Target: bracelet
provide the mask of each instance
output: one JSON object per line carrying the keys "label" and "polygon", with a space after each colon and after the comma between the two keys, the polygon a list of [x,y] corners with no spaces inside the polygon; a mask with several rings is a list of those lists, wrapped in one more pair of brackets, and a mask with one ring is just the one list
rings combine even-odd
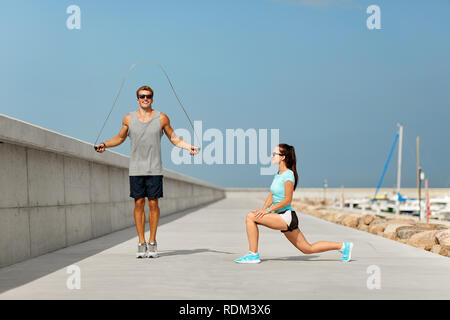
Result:
{"label": "bracelet", "polygon": [[268,213],[272,213],[271,212],[268,206],[267,209]]}
{"label": "bracelet", "polygon": [[107,146],[105,142],[101,142],[104,144],[104,147],[106,150]]}

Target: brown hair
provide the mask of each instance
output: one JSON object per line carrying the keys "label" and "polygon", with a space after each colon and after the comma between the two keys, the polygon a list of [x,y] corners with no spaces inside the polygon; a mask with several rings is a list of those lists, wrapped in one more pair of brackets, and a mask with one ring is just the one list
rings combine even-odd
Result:
{"label": "brown hair", "polygon": [[286,156],[284,160],[288,169],[292,170],[295,178],[294,189],[295,191],[298,181],[298,175],[296,167],[296,158],[295,151],[294,147],[287,144],[279,144],[278,147],[280,148],[280,152],[282,156]]}
{"label": "brown hair", "polygon": [[148,86],[144,85],[137,89],[136,94],[137,98],[139,98],[139,91],[143,90],[148,91],[150,91],[152,94],[153,96],[154,93],[152,89]]}

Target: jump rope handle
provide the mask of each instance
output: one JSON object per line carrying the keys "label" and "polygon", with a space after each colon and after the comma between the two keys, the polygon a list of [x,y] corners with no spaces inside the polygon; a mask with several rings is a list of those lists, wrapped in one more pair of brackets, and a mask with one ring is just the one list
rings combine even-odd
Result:
{"label": "jump rope handle", "polygon": [[[97,147],[94,143],[94,147],[93,145],[95,151],[99,150],[100,148],[98,145]],[[106,149],[106,145],[103,141],[102,143],[99,144],[103,144],[105,149]]]}

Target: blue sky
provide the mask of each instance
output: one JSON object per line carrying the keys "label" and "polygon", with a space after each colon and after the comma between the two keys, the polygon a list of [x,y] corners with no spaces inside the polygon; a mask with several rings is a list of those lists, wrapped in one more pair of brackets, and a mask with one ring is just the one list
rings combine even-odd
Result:
{"label": "blue sky", "polygon": [[[380,176],[399,122],[404,125],[403,172],[402,186],[414,187],[416,182],[415,159],[415,140],[420,135],[422,166],[433,187],[450,187],[450,18],[450,2],[446,0],[420,1],[283,0],[207,1],[66,1],[3,1],[0,5],[1,72],[0,77],[0,113],[20,119],[89,142],[94,142],[118,90],[124,74],[133,63],[142,59],[153,59],[164,66],[192,119],[203,121],[203,129],[271,128],[280,130],[280,140],[296,147],[301,187],[320,187],[326,178],[330,187],[375,187]],[[144,83],[155,89],[155,108],[169,115],[173,128],[192,129],[178,105],[162,73],[153,65],[140,65],[130,75],[116,107],[101,137],[105,141],[119,132],[123,115],[136,109],[135,89]],[[270,185],[272,177],[259,175],[260,165],[174,165],[170,158],[171,144],[163,137],[164,167],[225,187],[264,187]],[[73,3],[81,8],[81,30],[68,30],[66,8]],[[368,30],[366,8],[374,3],[381,8],[381,30]],[[390,165],[383,187],[395,186],[396,160]],[[115,149],[129,155],[129,142]]]}

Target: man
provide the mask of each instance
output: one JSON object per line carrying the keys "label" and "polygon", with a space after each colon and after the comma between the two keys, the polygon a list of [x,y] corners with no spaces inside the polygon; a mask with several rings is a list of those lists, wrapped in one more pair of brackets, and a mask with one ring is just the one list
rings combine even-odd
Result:
{"label": "man", "polygon": [[[199,152],[199,148],[187,143],[180,138],[176,136],[170,124],[170,120],[167,115],[152,108],[154,91],[148,86],[142,86],[136,92],[139,110],[129,113],[123,118],[122,127],[118,135],[96,146],[96,151],[102,153],[108,148],[116,147],[124,142],[129,135],[131,142],[131,153],[129,170],[130,188],[130,197],[135,199],[134,217],[139,240],[136,258],[158,257],[156,235],[160,212],[158,201],[163,195],[163,172],[161,156],[161,138],[164,132],[174,146],[188,150],[192,156]],[[145,200],[147,196],[150,210],[149,216],[150,234],[149,242],[145,242]]]}

